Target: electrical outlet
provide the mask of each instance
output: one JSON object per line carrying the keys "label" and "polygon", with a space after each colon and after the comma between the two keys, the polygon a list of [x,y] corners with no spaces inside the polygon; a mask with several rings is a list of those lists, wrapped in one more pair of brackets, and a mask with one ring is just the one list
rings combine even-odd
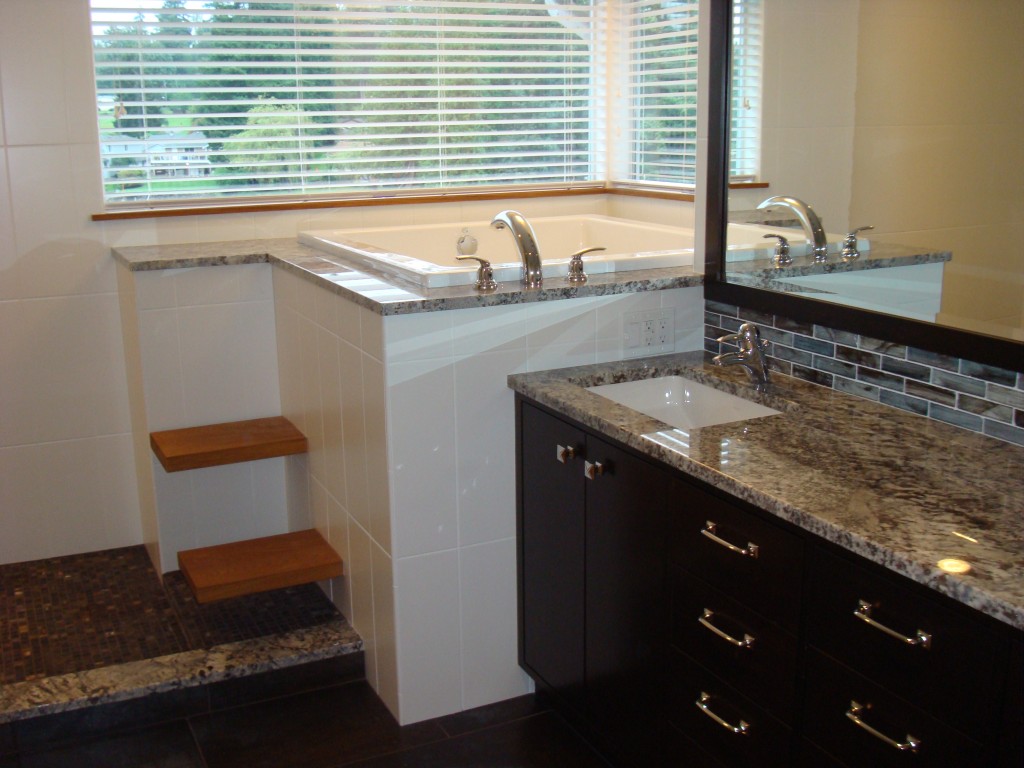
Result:
{"label": "electrical outlet", "polygon": [[623,357],[634,357],[669,353],[674,351],[674,308],[625,312],[622,319]]}

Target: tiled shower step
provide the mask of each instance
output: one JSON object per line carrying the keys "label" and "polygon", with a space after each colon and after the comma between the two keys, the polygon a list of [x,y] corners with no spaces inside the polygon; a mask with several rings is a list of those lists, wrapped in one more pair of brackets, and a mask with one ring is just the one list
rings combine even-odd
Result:
{"label": "tiled shower step", "polygon": [[362,640],[343,618],[313,627],[176,654],[0,687],[0,755],[18,750],[30,750],[133,729],[174,718],[202,714],[228,707],[365,678]]}

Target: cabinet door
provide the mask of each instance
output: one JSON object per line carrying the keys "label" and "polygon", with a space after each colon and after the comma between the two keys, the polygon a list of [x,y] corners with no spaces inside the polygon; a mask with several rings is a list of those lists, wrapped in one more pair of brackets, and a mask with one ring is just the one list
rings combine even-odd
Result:
{"label": "cabinet door", "polygon": [[633,764],[650,766],[656,752],[655,737],[664,718],[664,676],[668,631],[666,505],[668,478],[662,471],[590,435],[587,445],[588,462],[599,464],[602,471],[586,481],[586,678],[588,711],[605,734],[614,727],[624,748],[612,750],[625,753]]}
{"label": "cabinet door", "polygon": [[[584,481],[583,472],[584,434],[579,430],[527,404],[521,404],[518,495],[518,543],[520,663],[541,685],[579,711],[583,708],[584,653]],[[566,450],[559,454],[558,447],[571,448],[574,455],[571,459]]]}

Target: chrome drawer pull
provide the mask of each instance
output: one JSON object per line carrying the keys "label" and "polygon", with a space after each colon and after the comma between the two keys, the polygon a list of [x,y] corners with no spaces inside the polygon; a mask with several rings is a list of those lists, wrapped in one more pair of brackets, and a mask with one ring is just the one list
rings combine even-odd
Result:
{"label": "chrome drawer pull", "polygon": [[745,548],[741,548],[721,538],[716,535],[717,524],[712,521],[708,520],[702,530],[701,528],[701,534],[718,544],[738,554],[757,559],[759,551],[758,545],[749,542]]}
{"label": "chrome drawer pull", "polygon": [[738,726],[734,726],[729,723],[710,710],[707,705],[711,698],[710,695],[702,691],[698,699],[695,704],[703,713],[722,726],[734,734],[748,735],[750,726],[745,721],[741,720]]}
{"label": "chrome drawer pull", "polygon": [[918,629],[913,637],[908,637],[878,622],[871,617],[872,604],[863,600],[858,600],[858,606],[853,615],[867,624],[908,645],[928,650],[931,642],[931,635]]}
{"label": "chrome drawer pull", "polygon": [[571,446],[556,445],[556,457],[559,462],[564,464],[569,460],[575,459],[575,449]]}
{"label": "chrome drawer pull", "polygon": [[605,469],[603,464],[599,462],[593,462],[585,461],[584,472],[587,479],[593,480],[604,473]]}
{"label": "chrome drawer pull", "polygon": [[710,620],[715,615],[710,609],[704,608],[702,616],[697,619],[699,623],[719,637],[736,647],[748,649],[751,649],[756,639],[748,634],[744,634],[743,639],[739,640],[731,636],[713,625]]}
{"label": "chrome drawer pull", "polygon": [[860,716],[870,705],[864,706],[855,701],[851,701],[849,710],[845,713],[847,718],[861,728],[880,740],[900,751],[908,751],[916,753],[921,744],[920,740],[909,734],[905,737],[906,741],[899,742],[885,735],[865,722]]}

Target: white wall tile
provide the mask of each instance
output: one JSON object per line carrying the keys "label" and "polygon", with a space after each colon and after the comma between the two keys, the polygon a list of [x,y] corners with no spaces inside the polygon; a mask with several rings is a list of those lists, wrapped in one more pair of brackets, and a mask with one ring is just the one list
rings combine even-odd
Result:
{"label": "white wall tile", "polygon": [[65,99],[67,95],[66,73],[63,52],[65,42],[58,26],[66,5],[58,0],[5,0],[0,6],[0,70],[5,116],[6,139],[11,145],[62,144],[69,141]]}
{"label": "white wall tile", "polygon": [[437,358],[450,359],[453,354],[453,340],[452,327],[454,312],[442,311],[384,317],[384,330],[388,362],[407,362]]}
{"label": "white wall tile", "polygon": [[370,533],[375,543],[390,555],[392,551],[391,517],[393,513],[390,501],[389,475],[391,467],[389,462],[387,432],[387,395],[383,365],[379,360],[363,355],[362,375],[363,379],[363,397],[362,404],[364,412],[366,476],[366,501],[369,513]]}
{"label": "white wall tile", "polygon": [[348,529],[349,533],[349,561],[345,566],[351,594],[351,609],[347,617],[364,642],[367,679],[374,688],[378,688],[376,656],[373,651],[376,641],[374,617],[373,570],[372,542],[366,530],[356,523],[350,516]]}
{"label": "white wall tile", "polygon": [[455,478],[456,450],[455,427],[452,417],[454,410],[454,375],[451,365],[442,365],[441,360],[415,363],[396,363],[388,367],[387,429],[389,437],[391,504],[394,521],[394,553],[397,558],[454,548],[458,543],[458,532]]}
{"label": "white wall tile", "polygon": [[516,554],[515,538],[511,538],[482,545],[463,548],[460,552],[461,631],[462,707],[467,709],[529,693],[531,686],[528,676],[518,667],[517,625]]}
{"label": "white wall tile", "polygon": [[289,504],[287,490],[288,477],[286,464],[288,457],[275,457],[247,463],[250,472],[252,535],[256,537],[267,536],[310,527],[306,525],[293,529],[289,516]]}
{"label": "white wall tile", "polygon": [[[0,448],[0,527],[4,531],[0,541],[0,562],[16,562],[136,544],[142,539],[134,488],[134,464],[130,435],[116,435]],[[83,510],[102,510],[98,515],[83,514]]]}
{"label": "white wall tile", "polygon": [[273,415],[279,412],[280,402],[272,302],[266,301],[189,307],[178,310],[184,399],[187,425],[208,424]]}
{"label": "white wall tile", "polygon": [[362,368],[364,358],[357,349],[343,343],[340,348],[341,398],[346,488],[346,508],[364,530],[369,532],[371,528],[369,512],[369,493],[367,485],[367,457]]}
{"label": "white wall tile", "polygon": [[463,359],[455,364],[455,410],[457,454],[455,463],[457,482],[460,546],[466,546],[515,536],[515,479],[514,396],[506,383],[508,372],[526,368],[526,350],[514,350],[483,354]]}
{"label": "white wall tile", "polygon": [[[149,271],[129,272],[133,286],[137,310],[145,310],[172,308],[177,305],[176,290],[178,270],[155,270]],[[127,271],[126,266],[121,268]]]}
{"label": "white wall tile", "polygon": [[339,356],[339,347],[341,343],[335,336],[320,328],[318,338],[318,348],[322,426],[322,438],[324,455],[322,480],[328,492],[343,505],[346,500],[343,418],[341,404],[341,378]]}
{"label": "white wall tile", "polygon": [[145,394],[145,403],[149,430],[154,431],[191,426],[187,419],[185,406],[178,324],[178,311],[173,309],[143,311],[138,314],[138,328],[141,358],[143,387]]}
{"label": "white wall tile", "polygon": [[399,559],[394,562],[395,575],[396,613],[399,632],[398,672],[400,685],[400,722],[406,724],[433,717],[439,712],[453,712],[462,709],[461,691],[459,583],[459,556],[455,550],[426,555]]}
{"label": "white wall tile", "polygon": [[0,361],[0,446],[126,433],[130,430],[124,358],[116,293],[23,301],[0,302]]}
{"label": "white wall tile", "polygon": [[352,607],[352,594],[350,577],[351,559],[349,544],[348,521],[348,514],[339,502],[333,496],[328,496],[328,532],[327,541],[343,560],[343,575],[331,580],[331,594],[332,600],[342,614],[347,618],[351,617]]}
{"label": "white wall tile", "polygon": [[390,556],[376,544],[371,544],[373,582],[374,640],[367,656],[372,662],[377,681],[376,690],[378,694],[394,715],[398,718],[399,708],[399,685],[397,651],[396,605],[394,564]]}

